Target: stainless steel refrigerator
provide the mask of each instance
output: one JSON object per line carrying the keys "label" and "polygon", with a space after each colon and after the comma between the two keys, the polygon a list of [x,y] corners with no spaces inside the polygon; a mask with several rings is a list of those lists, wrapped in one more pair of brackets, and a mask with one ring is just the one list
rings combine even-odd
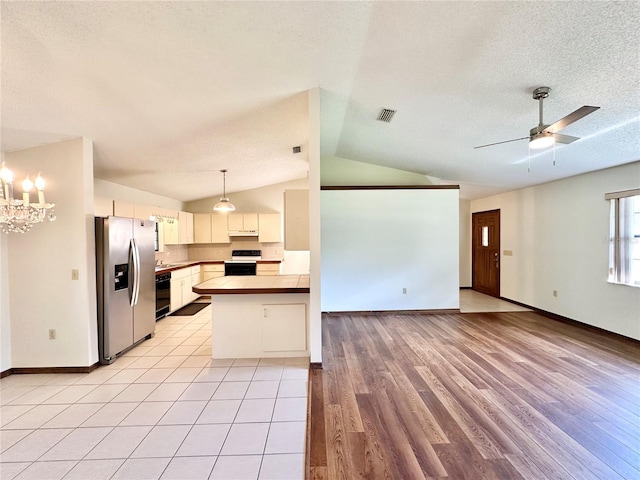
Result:
{"label": "stainless steel refrigerator", "polygon": [[96,244],[98,326],[98,335],[100,363],[107,364],[113,363],[119,354],[146,338],[152,336],[155,330],[155,259],[154,250],[155,230],[154,221],[115,217],[95,218]]}

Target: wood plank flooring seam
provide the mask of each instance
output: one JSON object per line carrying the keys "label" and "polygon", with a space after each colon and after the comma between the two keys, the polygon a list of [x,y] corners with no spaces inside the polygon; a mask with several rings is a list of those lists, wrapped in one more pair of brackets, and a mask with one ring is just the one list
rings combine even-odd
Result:
{"label": "wood plank flooring seam", "polygon": [[[572,324],[553,321],[534,312],[473,314],[341,315],[323,319],[323,369],[310,379],[321,389],[311,406],[311,447],[310,477],[317,480],[352,479],[422,479],[439,478],[483,480],[589,480],[640,479],[640,411],[636,407],[640,392],[634,381],[640,372],[640,347]],[[322,421],[324,429],[313,429],[316,421]]]}

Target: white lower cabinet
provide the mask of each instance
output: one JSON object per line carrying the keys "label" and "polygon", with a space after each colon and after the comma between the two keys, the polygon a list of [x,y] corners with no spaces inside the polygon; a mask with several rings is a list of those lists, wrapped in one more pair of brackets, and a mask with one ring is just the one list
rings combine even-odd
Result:
{"label": "white lower cabinet", "polygon": [[279,274],[280,265],[279,263],[273,264],[266,264],[258,263],[256,269],[256,275],[263,276],[273,276]]}
{"label": "white lower cabinet", "polygon": [[303,357],[309,355],[307,335],[308,329],[308,311],[309,293],[298,294],[246,294],[212,295],[211,309],[212,319],[212,358],[258,358],[281,357]]}
{"label": "white lower cabinet", "polygon": [[198,295],[193,293],[192,289],[192,285],[200,283],[200,266],[188,267],[177,270],[171,272],[170,293],[170,308],[172,312],[193,301]]}
{"label": "white lower cabinet", "polygon": [[208,264],[202,265],[202,282],[209,280],[213,278],[220,277],[224,276],[224,264]]}
{"label": "white lower cabinet", "polygon": [[262,331],[262,347],[264,352],[287,351],[295,351],[306,350],[306,308],[305,304],[272,305],[262,305],[263,312]]}
{"label": "white lower cabinet", "polygon": [[[194,286],[202,282],[201,271],[201,265],[191,267],[191,282],[190,287]],[[190,288],[189,294],[190,296],[190,301],[196,300],[200,295],[193,292],[192,288]]]}
{"label": "white lower cabinet", "polygon": [[170,286],[170,308],[171,312],[175,311],[183,306],[182,299],[182,286],[184,282],[184,279],[171,279]]}

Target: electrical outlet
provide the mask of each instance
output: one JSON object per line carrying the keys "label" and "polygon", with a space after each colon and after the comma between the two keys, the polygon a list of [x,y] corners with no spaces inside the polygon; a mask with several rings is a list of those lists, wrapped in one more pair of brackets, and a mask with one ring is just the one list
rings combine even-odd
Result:
{"label": "electrical outlet", "polygon": [[405,294],[407,294],[407,288],[403,288],[403,289],[402,293]]}
{"label": "electrical outlet", "polygon": [[79,270],[77,269],[72,269],[71,274],[71,279],[74,280],[79,280]]}
{"label": "electrical outlet", "polygon": [[56,338],[56,330],[54,329],[49,329],[49,340],[55,340]]}
{"label": "electrical outlet", "polygon": [[556,297],[558,296],[557,291],[558,290],[553,290],[552,295],[554,296],[552,297]]}

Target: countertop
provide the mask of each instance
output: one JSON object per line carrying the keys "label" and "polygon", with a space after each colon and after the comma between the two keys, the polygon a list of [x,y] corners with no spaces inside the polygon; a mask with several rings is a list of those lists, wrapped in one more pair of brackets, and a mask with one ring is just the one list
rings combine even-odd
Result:
{"label": "countertop", "polygon": [[214,278],[206,281],[193,287],[193,292],[203,295],[251,294],[305,293],[309,293],[309,275],[278,275],[276,276],[227,276]]}
{"label": "countertop", "polygon": [[[182,261],[168,264],[164,265],[157,265],[155,268],[155,274],[162,274],[188,267],[199,265],[214,264],[224,264],[225,260],[200,260],[196,261]],[[257,261],[258,264],[278,264],[282,262],[282,259],[262,259]]]}

